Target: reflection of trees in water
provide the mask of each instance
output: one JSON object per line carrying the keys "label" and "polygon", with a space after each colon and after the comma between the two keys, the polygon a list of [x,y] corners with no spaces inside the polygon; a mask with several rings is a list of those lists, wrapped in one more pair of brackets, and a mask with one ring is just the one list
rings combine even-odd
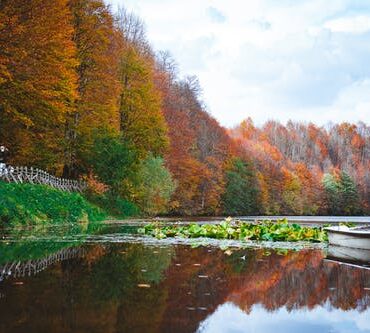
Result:
{"label": "reflection of trees in water", "polygon": [[[83,258],[67,260],[52,266],[42,274],[23,280],[25,284],[18,288],[6,281],[1,290],[5,297],[0,300],[0,312],[2,316],[0,323],[0,332],[26,331],[31,332],[69,332],[73,331],[86,332],[132,332],[139,331],[150,332],[159,326],[166,303],[166,289],[158,288],[158,282],[164,279],[166,270],[170,264],[174,252],[173,248],[165,248],[146,247],[140,244],[114,244],[110,245],[89,245],[83,246],[86,252]],[[150,284],[151,288],[145,289],[137,288],[140,283]]]}
{"label": "reflection of trees in water", "polygon": [[[231,301],[248,313],[254,304],[261,304],[267,309],[272,311],[284,306],[289,310],[304,308],[312,308],[317,305],[322,305],[328,302],[332,307],[344,310],[350,309],[365,310],[370,304],[369,292],[363,288],[370,286],[370,271],[323,261],[323,254],[321,250],[289,251],[284,256],[272,251],[261,250],[251,251],[238,251],[229,256],[225,255],[222,251],[214,249],[209,254],[207,248],[191,249],[187,248],[177,252],[176,262],[181,263],[180,267],[171,265],[167,274],[167,279],[160,285],[168,289],[168,295],[166,310],[161,327],[163,331],[175,330],[179,332],[195,331],[199,322],[216,309],[218,305]],[[245,260],[241,259],[246,254]]]}
{"label": "reflection of trees in water", "polygon": [[102,300],[107,299],[119,299],[124,296],[129,297],[133,289],[137,289],[137,284],[158,284],[163,278],[163,273],[170,264],[173,253],[173,248],[161,248],[147,247],[141,244],[126,244],[124,247],[120,246],[104,246],[105,250],[104,255],[95,261],[91,268],[90,279],[90,284],[94,286],[95,292]]}
{"label": "reflection of trees in water", "polygon": [[0,243],[0,266],[15,262],[26,262],[32,260],[42,260],[64,249],[77,246],[82,245],[88,236],[102,232],[106,227],[103,223],[92,222],[87,225],[81,224],[49,225],[42,225],[29,228],[10,228],[1,236],[5,237]]}
{"label": "reflection of trees in water", "polygon": [[[164,273],[170,264],[174,253],[174,249],[169,247],[164,248],[152,247],[148,247],[141,244],[127,244],[124,246],[106,246],[104,255],[98,259],[91,265],[90,284],[93,288],[94,297],[96,297],[102,301],[113,301],[117,302],[116,318],[115,322],[116,332],[138,332],[136,331],[149,332],[155,331],[161,321],[167,297],[166,289],[156,287],[164,277]],[[145,284],[151,287],[142,289],[137,286],[140,284]]]}
{"label": "reflection of trees in water", "polygon": [[[145,246],[141,244],[84,245],[86,252],[83,258],[68,260],[52,266],[41,274],[26,280],[23,286],[18,289],[6,280],[1,291],[5,296],[0,300],[0,312],[2,316],[0,323],[0,332],[22,331],[35,332],[45,331],[62,332],[68,331],[93,332],[195,332],[199,324],[221,304],[231,300],[247,313],[254,304],[261,303],[271,311],[283,306],[289,309],[311,308],[318,304],[330,303],[334,307],[342,309],[354,308],[361,310],[369,306],[370,300],[364,287],[370,287],[369,271],[322,261],[323,255],[321,251],[288,252],[286,256],[261,250],[251,251],[244,250],[238,251],[229,256],[219,249],[202,247],[195,249],[183,246],[161,248]],[[139,288],[137,284],[149,284],[151,288]]]}
{"label": "reflection of trees in water", "polygon": [[[112,310],[108,315],[110,319],[110,324],[115,326],[114,332],[150,332],[159,326],[167,299],[166,289],[158,288],[158,284],[165,278],[164,274],[171,262],[175,250],[171,247],[162,248],[145,246],[142,244],[110,244],[112,245],[93,246],[86,255],[86,260],[90,273],[83,275],[84,283],[89,286],[89,290],[84,296],[85,304],[101,304],[105,310],[105,305]],[[150,288],[139,288],[138,284],[147,284]]]}
{"label": "reflection of trees in water", "polygon": [[321,251],[310,251],[291,252],[285,256],[280,256],[275,253],[258,260],[253,256],[248,263],[248,270],[245,274],[234,278],[235,289],[228,295],[227,300],[239,305],[243,310],[249,312],[253,304],[262,303],[267,310],[274,310],[284,306],[289,310],[305,307],[310,309],[317,305],[323,305],[328,302],[333,307],[344,310],[355,309],[362,311],[370,305],[370,301],[366,288],[370,283],[370,272],[364,269],[360,269],[345,265],[340,265],[336,263],[323,261],[323,255]]}
{"label": "reflection of trees in water", "polygon": [[160,328],[157,332],[195,332],[200,322],[205,319],[208,314],[212,313],[225,298],[229,290],[228,281],[231,271],[231,266],[227,265],[225,261],[225,255],[221,250],[202,247],[192,249],[189,247],[179,247],[176,253],[173,263],[169,268],[166,275],[166,279],[161,283],[160,287],[167,290],[168,296],[165,310]]}

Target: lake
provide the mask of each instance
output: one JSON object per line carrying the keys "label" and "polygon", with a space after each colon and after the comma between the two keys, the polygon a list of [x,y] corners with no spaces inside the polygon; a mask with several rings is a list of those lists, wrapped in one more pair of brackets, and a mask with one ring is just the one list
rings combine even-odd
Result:
{"label": "lake", "polygon": [[90,333],[127,332],[271,332],[338,332],[342,333],[361,332],[370,332],[370,270],[366,267],[343,264],[325,259],[327,249],[321,245],[270,243],[238,247],[235,243],[203,240],[191,241],[150,239],[136,235],[137,225],[114,224],[89,226],[66,226],[31,229],[15,229],[3,230],[0,246],[0,332],[86,332]]}

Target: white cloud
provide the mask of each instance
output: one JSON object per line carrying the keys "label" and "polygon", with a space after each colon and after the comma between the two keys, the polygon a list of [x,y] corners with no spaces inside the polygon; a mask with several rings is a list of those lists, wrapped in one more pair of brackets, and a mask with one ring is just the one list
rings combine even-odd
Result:
{"label": "white cloud", "polygon": [[324,24],[324,27],[329,29],[334,32],[339,32],[358,33],[362,33],[366,32],[370,30],[370,16],[357,16],[353,17],[345,17],[332,20],[329,21]]}
{"label": "white cloud", "polygon": [[365,121],[370,120],[369,91],[370,67],[367,62],[370,56],[370,3],[347,0],[328,1],[324,0],[255,0],[251,1],[237,0],[226,1],[222,0],[108,0],[115,5],[120,3],[133,10],[147,23],[149,38],[156,50],[168,49],[179,63],[181,74],[198,75],[203,88],[205,101],[211,113],[226,126],[232,126],[250,115],[258,124],[272,118],[284,121],[289,119],[314,121],[321,124],[330,120]]}
{"label": "white cloud", "polygon": [[226,303],[219,306],[216,311],[206,318],[200,325],[197,332],[204,333],[252,332],[256,333],[263,332],[273,332],[277,333],[294,332],[308,333],[311,332],[334,332],[338,333],[355,332],[370,333],[370,323],[368,319],[370,314],[370,309],[361,312],[354,310],[345,311],[338,309],[332,309],[329,305],[317,306],[310,310],[306,308],[290,311],[283,307],[274,311],[268,311],[260,305],[254,305],[250,313],[246,313],[232,303]]}

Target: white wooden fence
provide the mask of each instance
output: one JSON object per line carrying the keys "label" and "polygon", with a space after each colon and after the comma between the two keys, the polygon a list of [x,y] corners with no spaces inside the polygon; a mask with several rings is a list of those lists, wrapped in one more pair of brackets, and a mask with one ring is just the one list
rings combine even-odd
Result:
{"label": "white wooden fence", "polygon": [[60,190],[71,192],[80,192],[84,191],[87,187],[87,183],[83,181],[72,180],[61,178],[56,177],[51,175],[44,171],[36,168],[6,166],[5,168],[0,168],[0,179],[7,182],[23,183],[40,184],[47,185]]}
{"label": "white wooden fence", "polygon": [[80,247],[73,247],[71,248],[63,249],[53,254],[47,256],[41,259],[29,260],[25,262],[17,261],[7,263],[0,267],[0,283],[9,277],[18,278],[35,275],[40,272],[44,270],[49,266],[61,261],[70,259],[75,258],[80,258],[84,257],[85,253],[84,249]]}

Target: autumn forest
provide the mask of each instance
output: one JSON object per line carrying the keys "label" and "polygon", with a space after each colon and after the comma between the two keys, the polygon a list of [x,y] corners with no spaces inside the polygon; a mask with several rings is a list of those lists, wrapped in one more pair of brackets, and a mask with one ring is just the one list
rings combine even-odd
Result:
{"label": "autumn forest", "polygon": [[0,142],[9,148],[9,164],[38,167],[59,176],[72,179],[85,179],[89,185],[87,199],[117,216],[150,215],[361,215],[370,214],[370,126],[365,123],[332,123],[325,126],[289,121],[286,125],[272,120],[258,127],[248,115],[248,105],[245,105],[245,120],[233,128],[224,128],[208,112],[202,97],[202,91],[196,76],[180,77],[176,62],[168,52],[155,52],[146,36],[144,22],[138,17],[122,8],[115,13],[101,0],[1,0],[0,5]]}

